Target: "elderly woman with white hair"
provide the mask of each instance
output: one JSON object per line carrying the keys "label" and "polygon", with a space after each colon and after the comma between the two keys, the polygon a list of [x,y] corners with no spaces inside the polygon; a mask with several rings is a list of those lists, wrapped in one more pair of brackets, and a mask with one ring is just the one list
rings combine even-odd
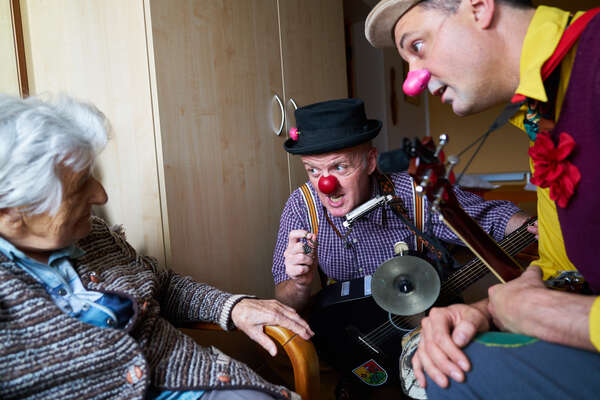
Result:
{"label": "elderly woman with white hair", "polygon": [[118,233],[112,232],[104,221],[91,215],[91,207],[107,202],[106,192],[92,173],[94,160],[107,142],[107,120],[95,107],[64,97],[46,101],[36,98],[21,99],[0,95],[0,398],[105,399],[252,399],[293,398],[298,395],[285,388],[268,383],[243,364],[228,357],[213,347],[201,347],[171,324],[192,321],[217,322],[225,329],[237,327],[274,354],[277,347],[262,332],[264,324],[276,324],[292,330],[307,340],[312,334],[309,327],[292,309],[272,300],[258,300],[249,296],[228,294],[210,286],[159,268],[153,259],[138,254]]}

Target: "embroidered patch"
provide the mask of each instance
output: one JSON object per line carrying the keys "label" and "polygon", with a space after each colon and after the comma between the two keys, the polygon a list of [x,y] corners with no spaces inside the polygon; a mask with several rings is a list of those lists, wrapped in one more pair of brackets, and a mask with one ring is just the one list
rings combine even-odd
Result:
{"label": "embroidered patch", "polygon": [[373,386],[382,386],[387,380],[388,376],[387,372],[374,360],[372,359],[359,366],[352,371],[358,378],[368,385]]}

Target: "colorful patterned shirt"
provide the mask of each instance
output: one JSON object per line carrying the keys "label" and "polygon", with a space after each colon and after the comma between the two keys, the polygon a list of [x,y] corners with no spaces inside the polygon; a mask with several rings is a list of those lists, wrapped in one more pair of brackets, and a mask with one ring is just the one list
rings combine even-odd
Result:
{"label": "colorful patterned shirt", "polygon": [[[309,183],[308,185],[315,199],[318,216],[318,256],[320,268],[330,278],[337,280],[347,280],[373,274],[379,265],[393,256],[393,245],[400,240],[406,242],[411,250],[416,248],[414,237],[409,229],[393,212],[389,205],[375,210],[354,224],[345,242],[338,236],[325,217],[326,210],[319,200],[314,189]],[[496,240],[503,238],[508,220],[519,210],[514,204],[504,201],[485,201],[477,195],[454,188],[458,200],[466,212],[472,217]],[[310,231],[310,224],[307,209],[299,188],[292,193],[283,210],[273,260],[272,272],[275,285],[291,278],[286,275],[283,254],[287,247],[289,232],[298,229]],[[395,190],[395,195],[401,198],[411,220],[414,220],[413,179],[406,173],[390,174]],[[463,244],[440,219],[438,213],[429,214],[426,199],[424,207],[426,225],[424,230],[445,241],[459,244]],[[346,218],[328,215],[329,219],[343,236],[347,231],[342,224]],[[376,180],[372,177],[372,198],[381,195]]]}
{"label": "colorful patterned shirt", "polygon": [[[527,32],[522,49],[520,65],[520,83],[516,92],[525,95],[530,98],[544,102],[548,101],[548,96],[541,77],[541,68],[544,63],[554,52],[566,28],[570,13],[553,7],[540,6],[536,10]],[[539,254],[540,258],[532,263],[541,267],[545,280],[560,270],[577,270],[568,256],[555,202],[550,199],[549,188],[537,188],[537,206],[539,233]],[[559,119],[568,87],[578,48],[577,42],[563,60],[560,68],[560,78],[555,105],[556,112],[555,121]],[[595,301],[590,311],[589,318],[589,326],[590,338],[596,349],[600,351],[600,295]],[[525,131],[523,120],[524,107],[521,112],[516,115],[511,119],[511,123]],[[577,20],[584,12],[579,12],[574,15],[573,21]],[[529,163],[533,172],[533,162]]]}

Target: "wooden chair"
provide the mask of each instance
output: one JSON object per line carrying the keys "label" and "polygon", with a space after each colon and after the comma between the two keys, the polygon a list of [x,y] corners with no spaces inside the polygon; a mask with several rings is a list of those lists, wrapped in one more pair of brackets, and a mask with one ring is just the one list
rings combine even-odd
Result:
{"label": "wooden chair", "polygon": [[[303,400],[319,400],[320,392],[319,361],[313,344],[287,329],[279,326],[265,326],[265,333],[281,345],[288,357],[293,368],[294,378],[294,391],[300,395]],[[189,323],[179,328],[219,331],[223,331],[219,325],[210,323]]]}

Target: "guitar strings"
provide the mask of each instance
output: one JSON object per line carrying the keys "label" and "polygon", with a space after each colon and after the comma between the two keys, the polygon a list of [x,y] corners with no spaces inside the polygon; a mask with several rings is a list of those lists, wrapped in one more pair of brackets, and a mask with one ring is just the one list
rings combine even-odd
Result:
{"label": "guitar strings", "polygon": [[[448,299],[459,294],[463,289],[490,272],[486,265],[479,259],[475,258],[460,269],[451,274],[447,281],[449,283],[443,287],[444,291],[440,295],[440,299]],[[397,315],[392,317],[393,324],[389,319],[361,338],[372,343],[380,343],[396,333],[402,333],[393,325],[405,325],[416,320],[418,323],[422,318],[419,316],[399,316]],[[530,223],[517,230],[499,243],[502,248],[509,254],[514,254],[518,251],[528,246],[535,241],[534,235],[528,232],[526,228],[532,223]]]}
{"label": "guitar strings", "polygon": [[[392,318],[393,322],[387,321],[376,328],[363,338],[373,343],[379,343],[385,340],[391,336],[400,333],[397,328],[392,325],[397,324],[401,324],[406,325],[407,323],[418,322],[423,318],[412,316],[394,316]],[[441,299],[448,298],[453,295],[460,293],[460,291],[456,292],[456,288],[460,289],[470,285],[473,282],[490,272],[486,266],[482,263],[470,263],[478,265],[470,267],[471,271],[461,273],[454,275],[460,277],[451,285],[447,286],[445,291],[440,297]],[[507,250],[511,250],[509,247]]]}
{"label": "guitar strings", "polygon": [[[475,280],[479,279],[484,275],[489,272],[488,268],[478,259],[474,259],[462,268],[454,273],[449,279],[457,277],[456,281],[446,287],[440,298],[447,298],[451,295],[455,295],[461,292],[456,292],[456,288],[460,289],[471,284]],[[526,247],[534,241],[533,235],[528,233],[525,235],[526,229],[516,233],[510,236],[510,240],[506,240],[506,243],[501,242],[502,247],[509,253],[514,254],[515,249]],[[392,335],[398,331],[389,321],[387,321],[363,337],[369,340],[373,343],[378,343]],[[393,319],[394,323],[399,324],[405,323],[416,318],[413,316],[395,316]],[[523,237],[528,238],[527,243],[519,243]]]}

